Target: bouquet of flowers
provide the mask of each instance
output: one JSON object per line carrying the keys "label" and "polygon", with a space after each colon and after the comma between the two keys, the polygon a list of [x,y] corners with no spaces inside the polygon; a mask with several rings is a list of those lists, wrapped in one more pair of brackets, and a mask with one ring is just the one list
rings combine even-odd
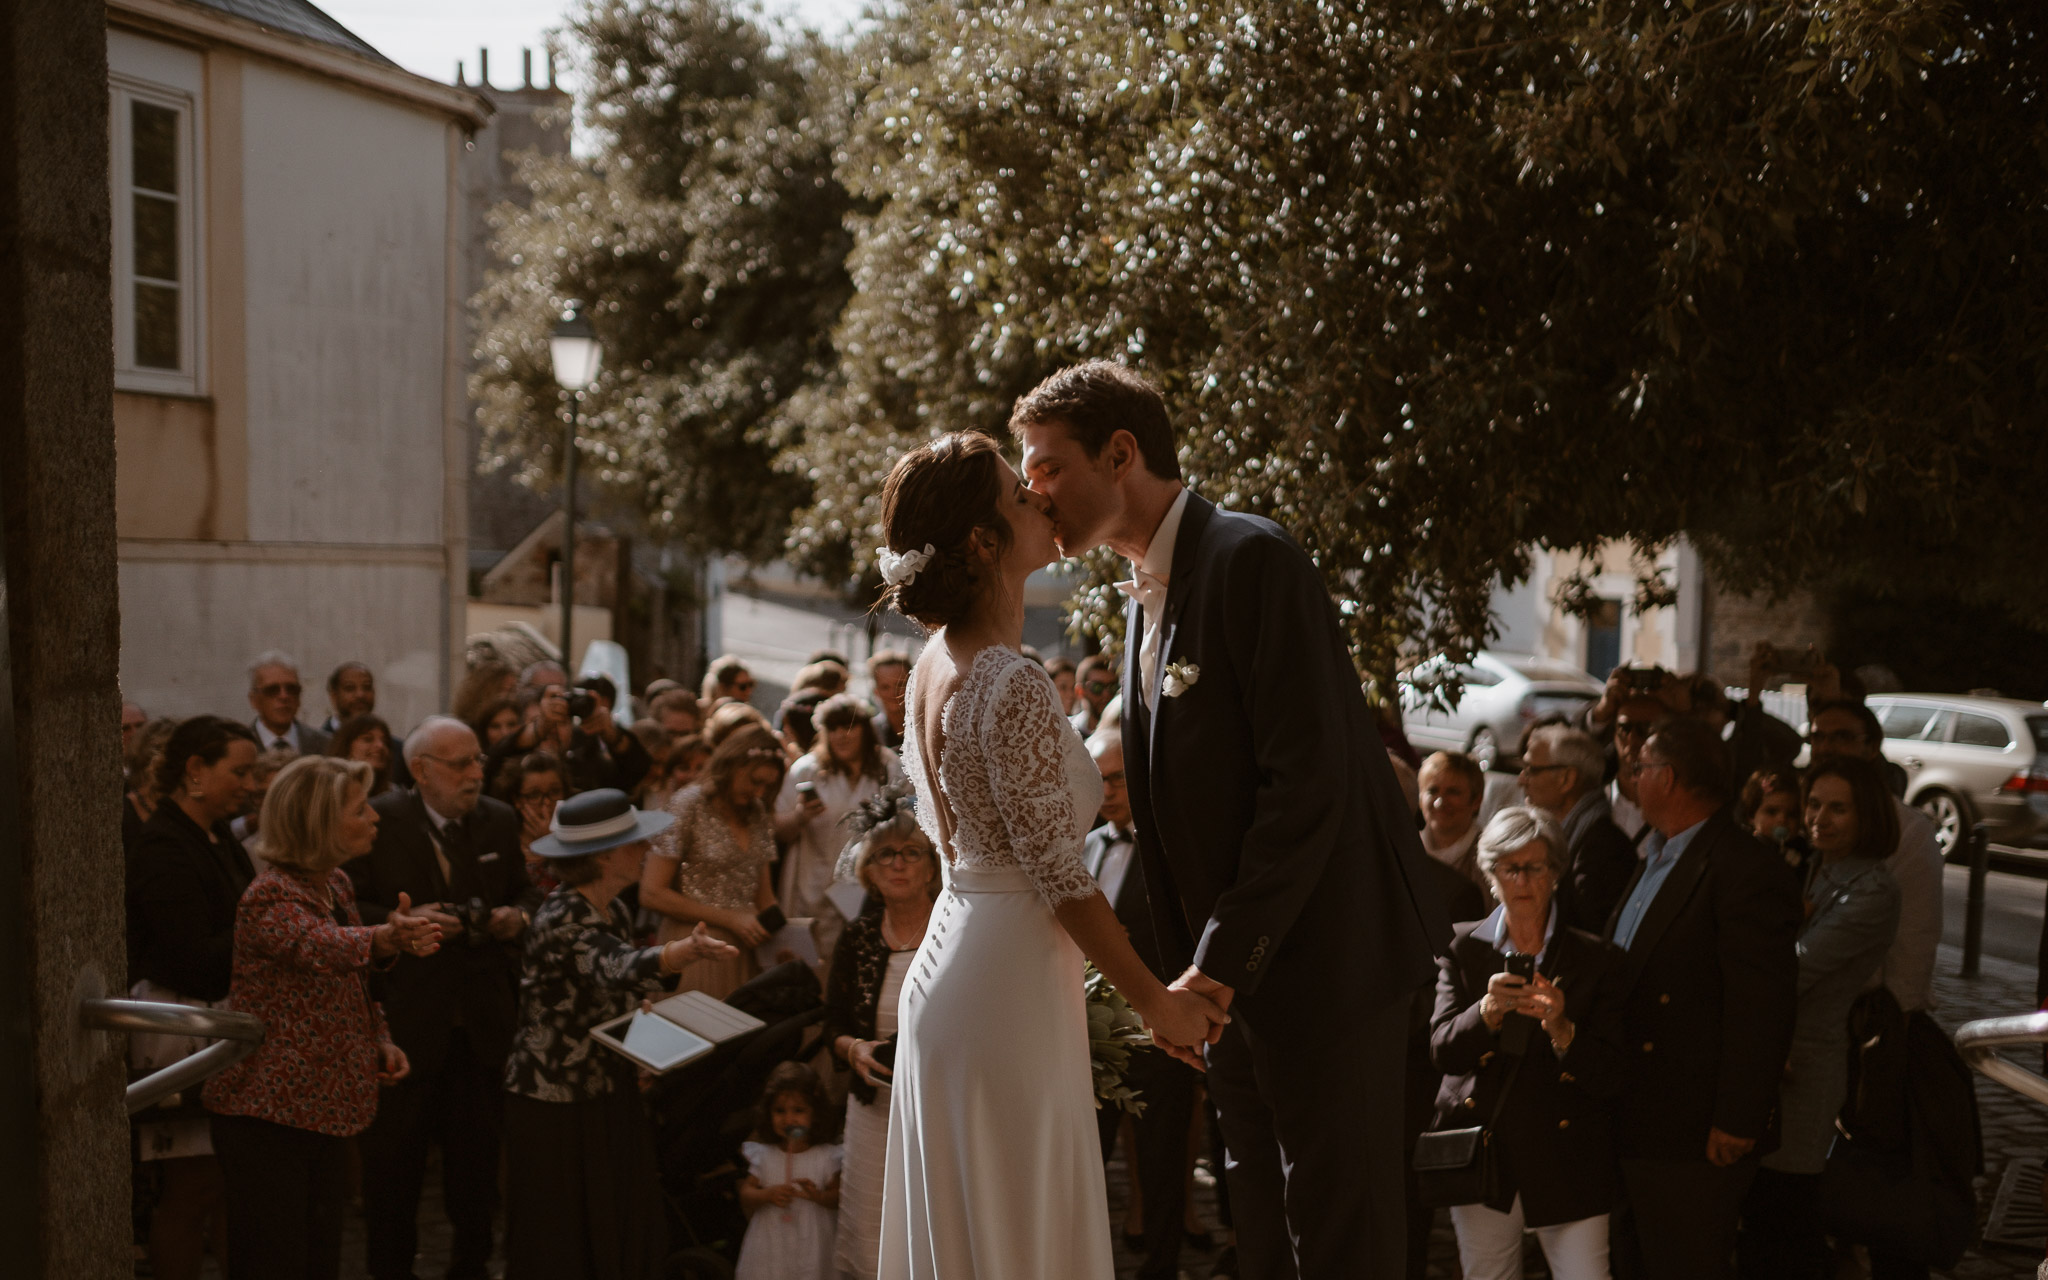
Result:
{"label": "bouquet of flowers", "polygon": [[1089,1031],[1091,1067],[1097,1108],[1112,1104],[1135,1117],[1141,1115],[1145,1105],[1138,1093],[1123,1082],[1131,1051],[1153,1043],[1140,1018],[1128,1002],[1091,963],[1085,967],[1084,983]]}

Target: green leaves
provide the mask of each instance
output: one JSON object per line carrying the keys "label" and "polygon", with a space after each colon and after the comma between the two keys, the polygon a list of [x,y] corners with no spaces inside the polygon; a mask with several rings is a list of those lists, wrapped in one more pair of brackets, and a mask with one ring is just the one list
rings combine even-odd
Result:
{"label": "green leaves", "polygon": [[[1284,524],[1321,565],[1363,668],[1385,675],[1405,648],[1466,650],[1486,642],[1493,584],[1523,575],[1531,543],[1586,551],[1617,537],[1651,550],[1685,533],[1728,585],[1777,591],[1824,577],[1882,581],[1910,556],[1977,592],[2010,595],[2028,555],[1990,519],[2048,481],[2048,449],[1999,445],[2036,424],[2043,344],[2040,251],[2026,224],[2045,192],[2037,112],[2042,61],[2036,18],[1999,5],[1900,0],[1881,6],[1300,2],[1008,3],[992,7],[911,0],[856,55],[863,87],[838,172],[866,201],[850,263],[858,287],[835,334],[844,387],[807,402],[805,439],[788,458],[819,485],[793,536],[802,551],[875,523],[877,482],[899,450],[941,428],[1001,431],[1011,399],[1058,366],[1090,356],[1120,356],[1159,379],[1182,435],[1182,466],[1205,495]],[[1084,592],[1076,626],[1114,639],[1114,611]]]}
{"label": "green leaves", "polygon": [[834,372],[829,330],[852,287],[844,266],[851,242],[843,221],[850,202],[831,170],[847,114],[836,53],[799,34],[773,32],[717,0],[592,0],[569,31],[587,92],[578,109],[596,133],[597,151],[587,160],[527,160],[523,172],[535,192],[530,208],[506,207],[494,213],[495,248],[505,264],[475,301],[482,365],[472,384],[492,460],[543,483],[560,473],[560,399],[548,371],[545,335],[566,299],[582,299],[606,348],[605,371],[586,397],[582,435],[585,463],[616,500],[642,516],[650,533],[697,552],[733,552],[763,561],[780,552],[791,510],[810,495],[809,480],[774,468],[775,453],[795,433],[786,416],[793,397]]}

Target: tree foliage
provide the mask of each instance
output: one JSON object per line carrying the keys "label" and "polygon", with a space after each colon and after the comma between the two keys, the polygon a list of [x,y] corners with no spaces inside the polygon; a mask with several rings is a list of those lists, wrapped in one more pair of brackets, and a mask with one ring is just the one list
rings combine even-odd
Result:
{"label": "tree foliage", "polygon": [[490,451],[536,484],[560,475],[563,409],[550,369],[546,337],[568,300],[583,301],[605,349],[605,370],[586,395],[580,439],[585,464],[614,495],[645,515],[650,531],[688,549],[770,558],[780,550],[791,510],[808,497],[808,484],[773,465],[782,413],[795,390],[831,374],[830,330],[848,293],[846,195],[831,172],[847,111],[833,96],[835,52],[810,38],[776,32],[716,0],[589,0],[569,25],[570,47],[585,89],[577,106],[596,143],[588,159],[528,160],[523,172],[535,195],[529,209],[507,206],[493,213],[494,247],[504,265],[477,298],[480,364],[472,387]]}
{"label": "tree foliage", "polygon": [[[1743,590],[1931,577],[2044,620],[2024,510],[2048,479],[2040,422],[2044,346],[2042,12],[1993,0],[1540,0],[1477,2],[907,0],[853,58],[852,113],[836,171],[855,198],[852,295],[834,333],[838,367],[793,398],[786,470],[816,487],[792,528],[792,546],[829,570],[872,543],[881,478],[900,450],[942,428],[1001,430],[1012,399],[1048,372],[1082,357],[1119,355],[1160,380],[1182,434],[1182,465],[1202,493],[1286,525],[1322,567],[1364,667],[1385,674],[1404,645],[1459,651],[1485,643],[1493,584],[1524,575],[1529,545],[1581,550],[1618,537],[1652,548],[1686,534],[1725,583]],[[1084,599],[1087,626],[1115,626],[1101,583]]]}

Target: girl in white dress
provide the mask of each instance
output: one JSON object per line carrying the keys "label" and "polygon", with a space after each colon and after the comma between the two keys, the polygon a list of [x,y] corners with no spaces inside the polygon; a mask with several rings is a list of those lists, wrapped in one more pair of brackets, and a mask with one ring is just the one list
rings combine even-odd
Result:
{"label": "girl in white dress", "polygon": [[1057,557],[1045,499],[1024,488],[988,436],[953,433],[910,452],[893,468],[882,497],[888,546],[879,558],[893,607],[936,632],[914,670],[906,717],[905,770],[919,791],[919,820],[947,859],[946,884],[902,991],[885,1179],[880,1274],[883,1280],[1111,1280],[1113,1273],[1082,986],[1084,955],[1127,997],[1161,1041],[1198,1046],[1227,1019],[1207,998],[1161,984],[1141,962],[1081,859],[1082,840],[1101,802],[1101,779],[1043,668],[1021,656],[1024,580]]}
{"label": "girl in white dress", "polygon": [[820,1141],[830,1110],[821,1082],[811,1067],[788,1061],[774,1069],[764,1090],[755,1140],[741,1144],[750,1171],[739,1190],[740,1205],[750,1218],[736,1270],[736,1280],[833,1280],[832,1261],[843,1147]]}

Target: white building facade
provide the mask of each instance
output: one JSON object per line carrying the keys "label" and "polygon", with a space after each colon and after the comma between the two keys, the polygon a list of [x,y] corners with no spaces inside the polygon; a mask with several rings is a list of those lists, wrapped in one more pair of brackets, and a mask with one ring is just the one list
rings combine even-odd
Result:
{"label": "white building facade", "polygon": [[110,0],[108,43],[115,265],[117,488],[124,695],[157,716],[216,712],[247,719],[245,664],[256,652],[279,647],[300,659],[306,720],[323,717],[325,674],[345,659],[368,662],[379,678],[379,711],[399,731],[443,706],[460,675],[465,627],[468,445],[460,258],[467,222],[458,161],[489,109],[476,95],[404,72],[302,0]]}

